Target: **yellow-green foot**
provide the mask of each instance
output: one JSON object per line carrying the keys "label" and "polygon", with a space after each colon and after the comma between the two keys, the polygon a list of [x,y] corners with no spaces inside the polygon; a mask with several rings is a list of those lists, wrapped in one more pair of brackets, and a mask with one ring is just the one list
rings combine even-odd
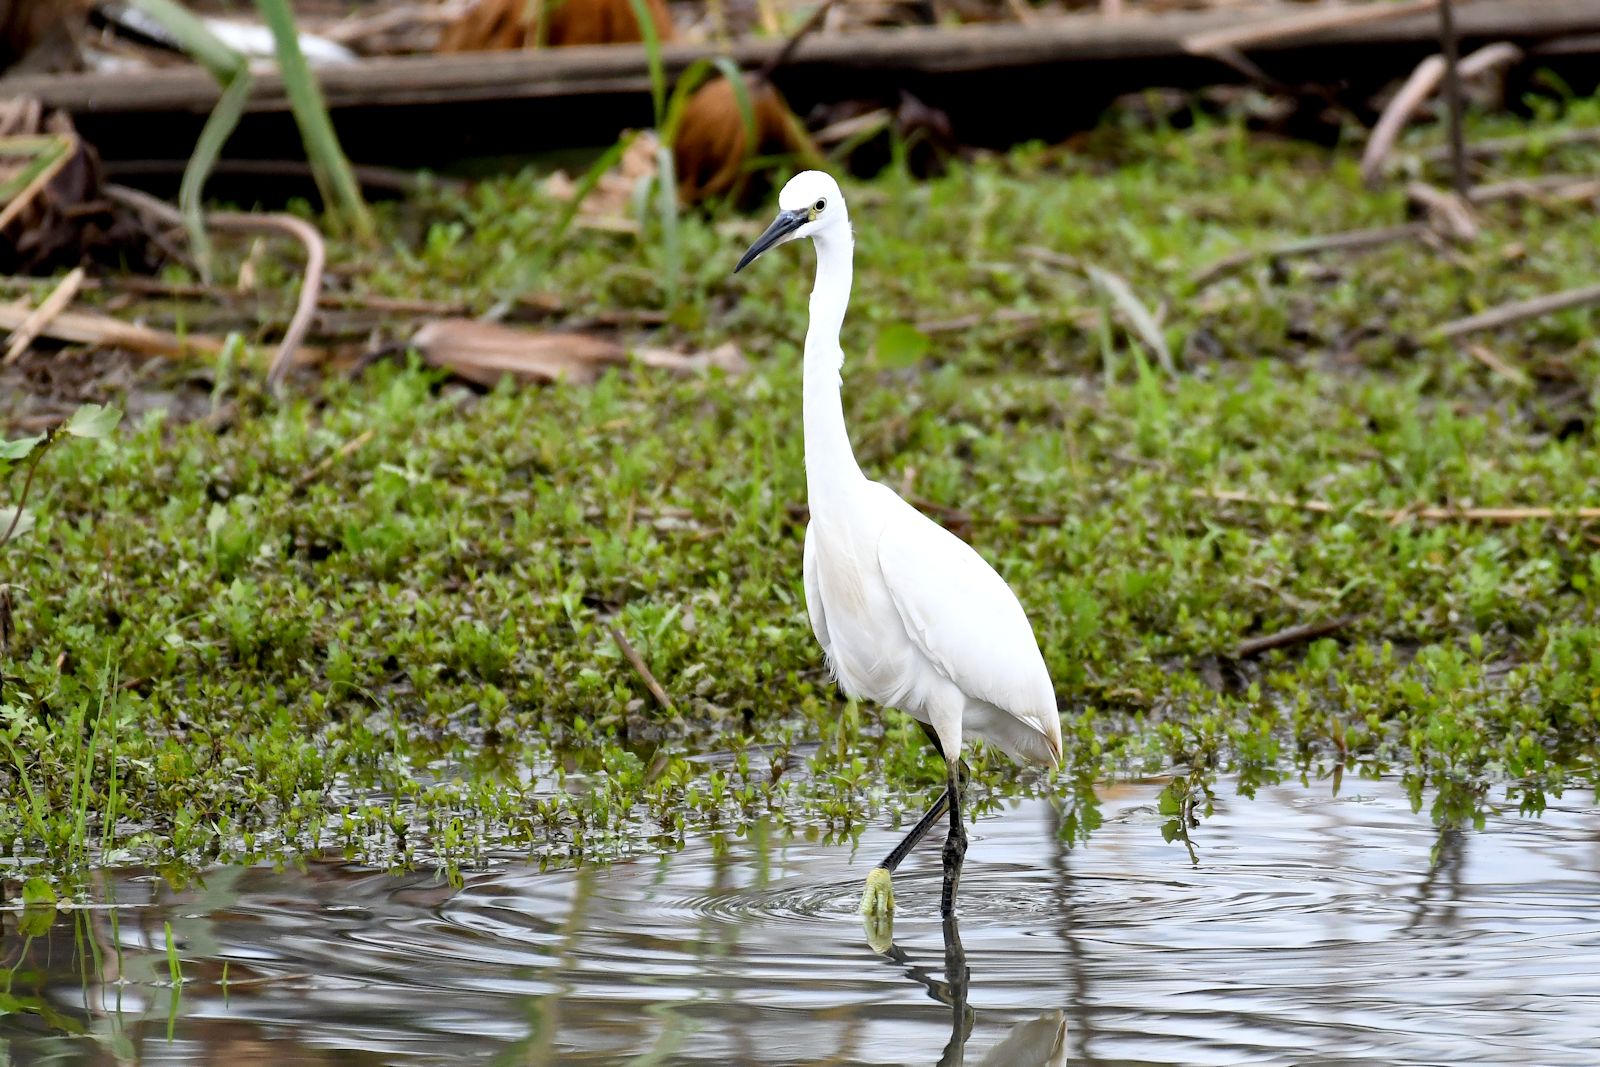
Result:
{"label": "yellow-green foot", "polygon": [[893,919],[894,903],[891,874],[884,867],[875,867],[869,872],[860,907],[869,946],[875,951],[881,953],[887,952],[893,945]]}

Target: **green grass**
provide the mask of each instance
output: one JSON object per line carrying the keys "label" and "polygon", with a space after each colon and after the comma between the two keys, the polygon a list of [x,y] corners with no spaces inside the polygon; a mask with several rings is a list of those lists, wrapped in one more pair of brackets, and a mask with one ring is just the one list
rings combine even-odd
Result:
{"label": "green grass", "polygon": [[[413,365],[385,364],[279,408],[232,385],[242,415],[224,434],[151,416],[47,455],[31,502],[38,528],[3,551],[18,618],[0,704],[0,869],[71,881],[93,862],[149,860],[179,872],[216,859],[275,858],[330,845],[371,863],[472,863],[499,847],[557,862],[672,846],[686,834],[774,817],[808,833],[849,835],[902,789],[927,789],[943,776],[904,717],[848,707],[825,677],[802,608],[800,354],[810,252],[786,248],[735,279],[730,267],[767,215],[680,220],[681,277],[663,278],[660,243],[570,229],[536,281],[578,315],[615,308],[666,308],[672,320],[651,343],[741,344],[756,366],[744,377],[614,373],[592,388],[465,390]],[[859,242],[854,306],[845,330],[847,411],[863,468],[920,499],[977,516],[964,532],[1017,588],[1039,634],[1062,704],[1069,763],[1054,782],[1017,785],[1003,757],[975,757],[978,797],[1047,787],[1071,807],[1067,833],[1093,831],[1095,778],[1178,771],[1161,802],[1173,840],[1206,812],[1218,774],[1235,774],[1244,790],[1287,774],[1400,774],[1443,821],[1470,821],[1492,802],[1538,810],[1547,791],[1594,780],[1600,728],[1600,574],[1591,530],[1567,519],[1514,525],[1395,523],[1360,511],[1430,505],[1600,505],[1594,400],[1600,357],[1593,314],[1569,311],[1486,340],[1534,380],[1516,387],[1457,351],[1416,343],[1433,325],[1496,303],[1591,281],[1600,271],[1597,223],[1585,205],[1489,208],[1479,241],[1440,252],[1414,245],[1249,270],[1198,292],[1191,276],[1230,250],[1404,218],[1401,193],[1363,191],[1352,158],[1208,123],[1183,133],[1108,125],[1078,154],[1028,148],[920,185],[897,173],[847,187]],[[385,254],[336,249],[336,266],[375,293],[495,303],[563,212],[528,175],[384,210]],[[1040,245],[1118,273],[1163,319],[1180,374],[1152,372],[1092,282],[1026,255]],[[1356,619],[1336,636],[1236,664],[1241,638],[1344,614]],[[678,707],[663,715],[608,636],[612,621],[628,634]],[[1600,152],[1578,148],[1504,163],[1506,173],[1595,169]],[[1211,488],[1328,501],[1334,514],[1216,502]],[[970,315],[977,324],[908,343],[906,324]],[[374,438],[301,489],[301,475],[368,429]],[[1600,107],[1581,100],[1549,123],[1594,124]],[[1516,132],[1517,122],[1476,119],[1475,136]]]}

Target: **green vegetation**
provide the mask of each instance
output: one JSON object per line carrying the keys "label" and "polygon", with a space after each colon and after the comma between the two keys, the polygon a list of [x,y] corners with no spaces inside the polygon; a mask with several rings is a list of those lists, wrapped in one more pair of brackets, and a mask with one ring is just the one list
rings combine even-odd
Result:
{"label": "green vegetation", "polygon": [[[480,396],[413,364],[381,364],[281,408],[221,378],[240,415],[225,432],[147,414],[105,440],[51,450],[39,467],[33,532],[2,550],[16,614],[0,704],[0,863],[67,884],[90,863],[142,858],[181,868],[216,858],[278,857],[331,844],[374,863],[469,863],[502,846],[555,862],[665,846],[700,828],[774,817],[808,832],[847,834],[900,790],[927,791],[943,773],[904,718],[847,706],[823,674],[801,601],[800,347],[810,262],[799,250],[733,279],[729,268],[767,213],[681,218],[671,244],[572,227],[539,276],[575,315],[629,307],[670,310],[656,343],[741,344],[756,366],[742,377],[614,373],[592,388],[501,388]],[[1095,778],[1179,771],[1162,798],[1169,837],[1182,838],[1226,772],[1248,788],[1284,774],[1402,774],[1442,821],[1469,820],[1491,802],[1538,810],[1547,791],[1594,780],[1600,729],[1600,572],[1593,529],[1566,517],[1505,525],[1406,518],[1415,505],[1600,505],[1594,405],[1600,358],[1593,315],[1566,311],[1485,339],[1529,381],[1497,376],[1459,350],[1420,342],[1436,324],[1502,301],[1590,282],[1600,273],[1597,222],[1587,203],[1503,203],[1486,208],[1476,241],[1260,264],[1199,290],[1192,276],[1237,248],[1403,219],[1402,192],[1364,192],[1351,158],[1205,121],[1185,133],[1109,125],[1079,151],[1021,150],[918,184],[897,171],[848,187],[859,238],[854,310],[846,326],[846,401],[862,466],[921,500],[973,517],[960,527],[1016,587],[1035,622],[1062,701],[1069,763],[1054,781],[1018,783],[1004,758],[974,757],[979,795],[1048,788],[1070,805],[1073,836],[1093,830]],[[528,175],[382,210],[385,256],[348,245],[334,258],[374,293],[494,303],[563,214]],[[1178,374],[1159,372],[1099,284],[1027,251],[1037,245],[1113,272],[1161,313]],[[1332,636],[1237,662],[1240,639],[1346,615],[1354,619]],[[1572,146],[1504,161],[1504,173],[1594,172],[1600,151]],[[628,635],[677,706],[663,714],[608,635],[612,622]],[[1332,511],[1222,501],[1211,490],[1326,502]],[[1582,100],[1539,126],[1595,124],[1600,106]],[[1473,136],[1519,132],[1516,122],[1478,119]],[[318,464],[370,430],[371,441],[319,470]]]}

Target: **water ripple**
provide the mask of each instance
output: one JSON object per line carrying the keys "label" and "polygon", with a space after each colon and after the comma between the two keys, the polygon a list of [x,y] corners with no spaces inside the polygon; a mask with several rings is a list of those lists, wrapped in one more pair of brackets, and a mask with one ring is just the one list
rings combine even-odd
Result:
{"label": "water ripple", "polygon": [[[648,1054],[667,1064],[933,1063],[967,1029],[967,1063],[1287,1064],[1526,1063],[1592,1066],[1600,1040],[1600,811],[1569,798],[1537,820],[1491,816],[1485,831],[1438,834],[1392,782],[1360,782],[1358,796],[1286,785],[1247,801],[1219,789],[1216,813],[1192,832],[1198,862],[1160,836],[1154,785],[1117,786],[1103,795],[1105,822],[1087,848],[1064,848],[1049,804],[1030,800],[984,818],[975,829],[962,884],[959,935],[971,976],[964,1009],[949,990],[937,844],[911,857],[896,878],[896,948],[887,957],[868,949],[857,910],[865,870],[893,843],[889,831],[868,833],[858,849],[779,839],[690,846],[671,858],[548,873],[510,862],[451,886],[425,873],[395,878],[327,860],[293,873],[248,868],[214,872],[203,887],[176,893],[145,876],[119,882],[117,899],[150,903],[95,936],[122,953],[118,970],[102,950],[98,980],[84,984],[81,942],[59,921],[38,956],[48,1001],[58,1013],[141,1035],[146,1063],[221,1063],[238,1043],[270,1043],[272,1063],[621,1063]],[[0,1023],[19,1064],[82,1046],[13,1015]],[[183,945],[186,977],[172,1045],[164,1039],[165,920]],[[133,1020],[107,1013],[113,994],[146,1012]]]}

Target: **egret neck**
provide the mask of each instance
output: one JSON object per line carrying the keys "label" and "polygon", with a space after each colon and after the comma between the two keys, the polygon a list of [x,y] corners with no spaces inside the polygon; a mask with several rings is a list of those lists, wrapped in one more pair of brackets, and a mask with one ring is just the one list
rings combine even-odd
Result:
{"label": "egret neck", "polygon": [[848,225],[821,230],[812,238],[818,260],[815,281],[810,300],[810,320],[805,342],[803,398],[804,447],[809,500],[814,515],[818,504],[852,491],[864,478],[855,459],[845,425],[841,394],[841,370],[844,356],[840,342],[840,332],[851,289],[853,265],[853,241]]}

